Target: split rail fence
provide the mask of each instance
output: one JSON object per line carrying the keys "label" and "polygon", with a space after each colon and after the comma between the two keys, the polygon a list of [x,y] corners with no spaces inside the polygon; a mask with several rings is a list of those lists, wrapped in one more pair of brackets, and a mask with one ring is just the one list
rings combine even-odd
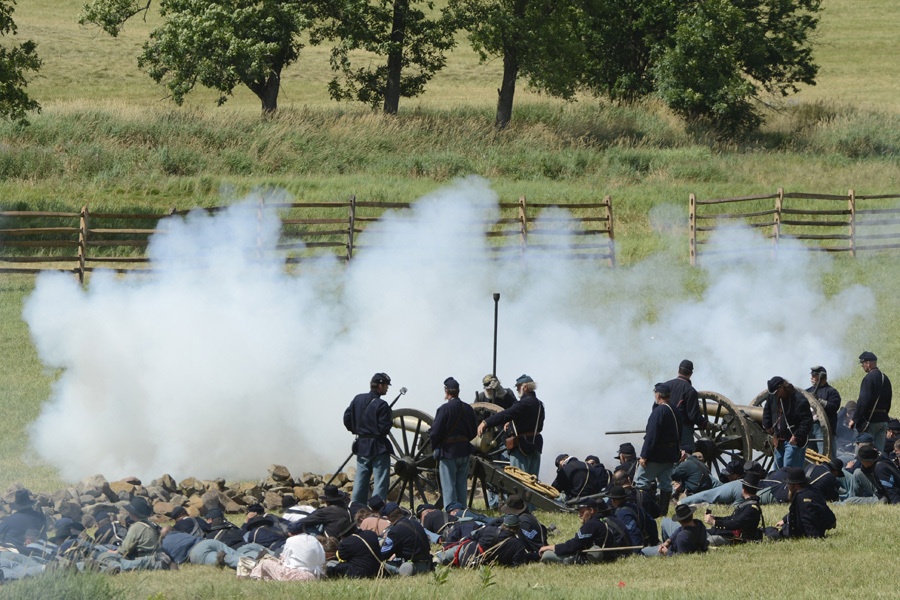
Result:
{"label": "split rail fence", "polygon": [[[98,269],[110,269],[119,272],[144,272],[152,270],[146,251],[151,235],[166,233],[164,217],[184,215],[190,211],[173,209],[165,213],[129,213],[91,212],[86,205],[78,212],[42,211],[0,211],[0,273],[36,273],[49,270],[73,272],[83,281],[86,274]],[[496,258],[538,250],[559,258],[598,260],[615,267],[612,203],[609,196],[597,203],[570,205],[547,203],[529,203],[523,195],[517,202],[500,202],[498,219],[467,222],[471,237],[486,237],[488,251]],[[352,196],[348,201],[329,202],[259,203],[257,212],[259,221],[267,211],[276,211],[282,223],[281,236],[275,248],[278,258],[289,264],[296,264],[329,253],[349,262],[365,245],[377,246],[384,211],[409,211],[410,203],[359,201]],[[256,248],[247,248],[261,258],[259,240]],[[222,211],[225,207],[205,208],[209,212]],[[567,211],[544,213],[547,208]]]}
{"label": "split rail fence", "polygon": [[[828,252],[846,252],[855,257],[858,252],[900,248],[900,194],[872,195],[857,195],[852,189],[845,195],[793,192],[788,194],[780,187],[775,194],[703,200],[691,193],[689,200],[689,229],[690,263],[695,266],[701,256],[742,254],[753,251],[777,252],[786,250],[780,242],[784,236],[803,241],[807,250]],[[743,227],[766,230],[765,236],[773,241],[770,247],[732,247],[707,248],[713,232],[727,226],[735,226],[739,221]]]}

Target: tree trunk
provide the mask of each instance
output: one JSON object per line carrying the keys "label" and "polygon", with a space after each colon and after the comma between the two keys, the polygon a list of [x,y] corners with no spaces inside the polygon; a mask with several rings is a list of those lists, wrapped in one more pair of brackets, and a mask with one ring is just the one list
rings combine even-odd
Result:
{"label": "tree trunk", "polygon": [[498,129],[502,129],[508,126],[511,119],[517,76],[519,67],[517,50],[508,47],[504,54],[503,61],[503,77],[501,87],[498,91],[498,98],[495,125]]}
{"label": "tree trunk", "polygon": [[402,63],[405,40],[407,13],[409,8],[409,0],[395,0],[393,7],[393,19],[390,48],[388,55],[388,68],[383,110],[385,114],[394,114],[398,112],[401,89],[401,81]]}
{"label": "tree trunk", "polygon": [[257,94],[261,101],[262,107],[262,113],[264,117],[272,116],[277,109],[277,102],[280,89],[280,70],[278,71],[273,71],[266,80],[264,88]]}

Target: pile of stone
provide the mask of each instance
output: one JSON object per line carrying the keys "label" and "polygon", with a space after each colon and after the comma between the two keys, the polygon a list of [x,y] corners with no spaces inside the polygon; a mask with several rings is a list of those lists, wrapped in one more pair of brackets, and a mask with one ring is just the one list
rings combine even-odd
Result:
{"label": "pile of stone", "polygon": [[[267,479],[256,482],[227,483],[224,479],[205,480],[189,477],[179,482],[167,474],[146,484],[134,476],[110,482],[101,475],[86,478],[76,485],[50,493],[31,493],[35,501],[34,508],[41,511],[52,520],[66,517],[82,523],[89,528],[97,525],[93,515],[99,512],[118,512],[136,496],[144,497],[154,509],[154,520],[166,521],[177,506],[184,507],[190,516],[204,516],[211,508],[219,508],[232,514],[245,512],[248,505],[261,504],[268,510],[281,510],[284,497],[293,497],[298,503],[317,507],[325,482],[331,479],[331,474],[320,475],[309,472],[294,478],[284,465],[270,465]],[[12,513],[10,506],[17,490],[24,489],[20,484],[13,484],[0,499],[0,517]],[[349,473],[338,473],[332,483],[348,492],[352,491],[353,468]]]}

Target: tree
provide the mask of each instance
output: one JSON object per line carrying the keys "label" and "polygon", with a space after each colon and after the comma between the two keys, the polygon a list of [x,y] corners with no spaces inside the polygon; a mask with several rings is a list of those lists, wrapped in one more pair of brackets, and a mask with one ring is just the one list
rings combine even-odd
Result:
{"label": "tree", "polygon": [[[29,72],[37,72],[43,64],[36,52],[36,44],[28,39],[21,44],[10,48],[0,46],[0,116],[7,119],[27,125],[26,113],[30,111],[40,112],[40,104],[29,97],[25,90],[27,85]],[[4,36],[17,34],[17,27],[12,17],[15,0],[0,0],[0,35]]]}
{"label": "tree", "polygon": [[690,121],[705,121],[724,134],[731,135],[755,129],[763,121],[758,106],[764,94],[786,95],[797,91],[799,83],[814,84],[817,67],[812,58],[811,35],[817,26],[821,0],[579,0],[581,4],[581,36],[586,54],[580,77],[582,85],[594,94],[624,101],[632,101],[653,94],[657,95],[675,112]]}
{"label": "tree", "polygon": [[680,15],[672,35],[672,43],[661,55],[655,69],[658,94],[674,111],[690,121],[706,120],[724,134],[737,134],[757,128],[763,119],[757,107],[764,93],[785,96],[798,91],[797,83],[814,85],[818,67],[813,60],[810,37],[817,25],[821,0],[701,0]]}
{"label": "tree", "polygon": [[577,92],[577,76],[571,67],[583,59],[583,47],[573,28],[576,17],[573,11],[573,3],[568,0],[449,0],[449,8],[465,29],[469,30],[469,40],[483,62],[496,55],[503,59],[503,74],[498,94],[495,124],[498,128],[505,128],[511,120],[516,85],[520,75],[524,75],[532,86],[557,96],[570,98]]}
{"label": "tree", "polygon": [[[446,63],[445,52],[454,46],[455,21],[445,12],[438,14],[431,0],[332,0],[318,4],[315,14],[317,21],[311,36],[311,43],[320,43],[326,40],[336,41],[337,45],[332,48],[330,61],[333,70],[339,73],[329,84],[329,93],[334,100],[357,100],[376,108],[381,104],[385,114],[397,114],[400,97],[413,97],[422,93],[426,84]],[[352,60],[350,54],[359,49],[387,59],[385,63],[374,66],[358,66],[359,61]],[[432,16],[420,9],[419,5],[423,6]]]}
{"label": "tree", "polygon": [[[263,114],[276,112],[282,70],[296,61],[303,46],[299,38],[308,26],[311,3],[303,0],[160,0],[160,13],[165,19],[163,25],[151,32],[149,40],[144,44],[138,63],[155,81],[167,87],[176,103],[180,105],[186,96],[198,84],[220,92],[218,104],[224,104],[239,84],[247,87],[261,100]],[[99,0],[84,6],[79,23],[94,23],[115,38],[126,21],[135,15],[148,12],[153,0]]]}

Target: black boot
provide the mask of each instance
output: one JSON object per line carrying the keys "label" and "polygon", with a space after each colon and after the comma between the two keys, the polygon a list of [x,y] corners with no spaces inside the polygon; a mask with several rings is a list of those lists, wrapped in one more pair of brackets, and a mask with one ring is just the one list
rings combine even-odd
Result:
{"label": "black boot", "polygon": [[658,504],[660,512],[660,517],[665,517],[667,516],[672,495],[671,491],[664,491],[660,490],[658,497]]}

